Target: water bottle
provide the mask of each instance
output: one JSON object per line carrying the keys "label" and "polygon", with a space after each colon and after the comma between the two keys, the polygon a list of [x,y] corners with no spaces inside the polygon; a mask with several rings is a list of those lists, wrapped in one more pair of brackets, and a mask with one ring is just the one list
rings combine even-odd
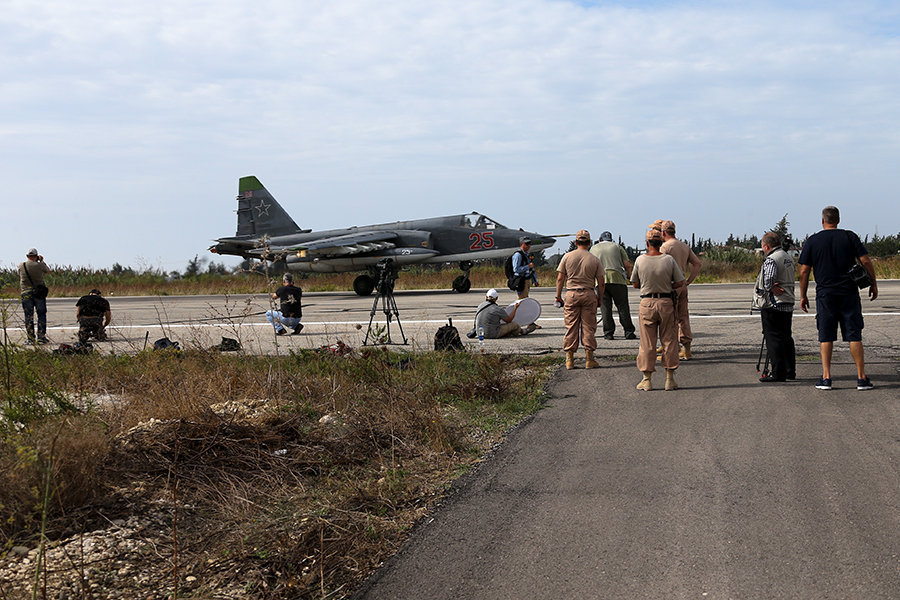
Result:
{"label": "water bottle", "polygon": [[479,326],[477,329],[479,343],[479,347],[483,352],[484,346],[484,330],[483,326]]}

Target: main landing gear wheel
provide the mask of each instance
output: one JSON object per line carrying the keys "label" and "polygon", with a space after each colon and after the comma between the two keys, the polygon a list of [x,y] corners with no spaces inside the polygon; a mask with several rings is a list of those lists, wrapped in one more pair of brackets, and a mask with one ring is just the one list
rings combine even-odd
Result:
{"label": "main landing gear wheel", "polygon": [[355,293],[360,296],[368,296],[372,294],[376,284],[375,279],[368,275],[360,275],[354,279],[353,286]]}
{"label": "main landing gear wheel", "polygon": [[471,286],[471,282],[466,275],[461,275],[454,279],[452,286],[454,291],[458,293],[466,293],[470,290]]}

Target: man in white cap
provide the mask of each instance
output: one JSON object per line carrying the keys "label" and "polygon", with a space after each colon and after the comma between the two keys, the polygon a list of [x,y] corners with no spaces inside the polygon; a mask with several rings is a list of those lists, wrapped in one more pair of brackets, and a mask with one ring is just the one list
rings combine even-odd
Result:
{"label": "man in white cap", "polygon": [[585,369],[599,368],[599,364],[594,359],[593,354],[597,347],[596,335],[597,321],[596,317],[597,307],[604,294],[604,270],[601,261],[590,253],[591,241],[590,232],[582,229],[576,233],[575,243],[576,248],[563,255],[557,268],[556,305],[564,308],[564,322],[567,330],[564,339],[564,350],[566,354],[566,369],[575,369],[574,355],[578,348],[580,340],[585,349]]}
{"label": "man in white cap", "polygon": [[[26,334],[28,343],[46,344],[50,341],[46,338],[47,310],[46,299],[48,290],[44,282],[44,275],[50,271],[43,258],[34,247],[27,251],[25,262],[19,264],[18,271],[20,279],[21,299],[24,313]],[[35,311],[37,315],[37,336],[35,336],[34,317]]]}
{"label": "man in white cap", "polygon": [[522,328],[513,321],[519,304],[515,304],[511,313],[507,315],[506,311],[503,307],[496,305],[499,295],[496,289],[491,288],[487,291],[485,300],[476,308],[475,325],[476,333],[479,327],[483,327],[483,338],[488,339],[496,339],[514,335],[524,335],[534,330],[534,324]]}

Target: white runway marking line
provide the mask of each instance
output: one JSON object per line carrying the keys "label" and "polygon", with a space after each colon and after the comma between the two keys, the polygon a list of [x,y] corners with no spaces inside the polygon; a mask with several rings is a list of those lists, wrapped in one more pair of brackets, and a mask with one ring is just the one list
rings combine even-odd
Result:
{"label": "white runway marking line", "polygon": [[[174,329],[237,327],[273,327],[267,322],[246,322],[244,323],[226,323],[166,324],[161,327]],[[365,328],[369,321],[334,321],[320,322],[313,321],[311,322],[303,322],[304,326],[353,326],[360,325]],[[690,315],[690,319],[743,319],[750,318],[759,319],[759,314],[742,314],[740,315]],[[401,319],[399,324],[445,324],[447,320],[443,319],[411,320]],[[158,323],[145,325],[110,325],[109,329],[146,329],[162,326]],[[78,331],[78,326],[56,326],[48,327],[48,331]],[[863,313],[864,317],[900,316],[900,312],[891,312],[889,313]],[[537,322],[564,322],[563,317],[550,317],[548,318],[539,318]],[[815,313],[794,312],[794,316],[803,318],[814,317]],[[8,331],[25,332],[23,327],[7,328]],[[376,320],[372,324],[378,324],[384,322]]]}

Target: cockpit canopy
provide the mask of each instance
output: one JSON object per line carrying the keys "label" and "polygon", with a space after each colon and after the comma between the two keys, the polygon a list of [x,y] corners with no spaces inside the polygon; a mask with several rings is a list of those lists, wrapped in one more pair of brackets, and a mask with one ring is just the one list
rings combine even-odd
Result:
{"label": "cockpit canopy", "polygon": [[490,230],[504,228],[503,225],[487,217],[476,212],[474,212],[462,216],[462,226],[474,229],[486,229]]}

